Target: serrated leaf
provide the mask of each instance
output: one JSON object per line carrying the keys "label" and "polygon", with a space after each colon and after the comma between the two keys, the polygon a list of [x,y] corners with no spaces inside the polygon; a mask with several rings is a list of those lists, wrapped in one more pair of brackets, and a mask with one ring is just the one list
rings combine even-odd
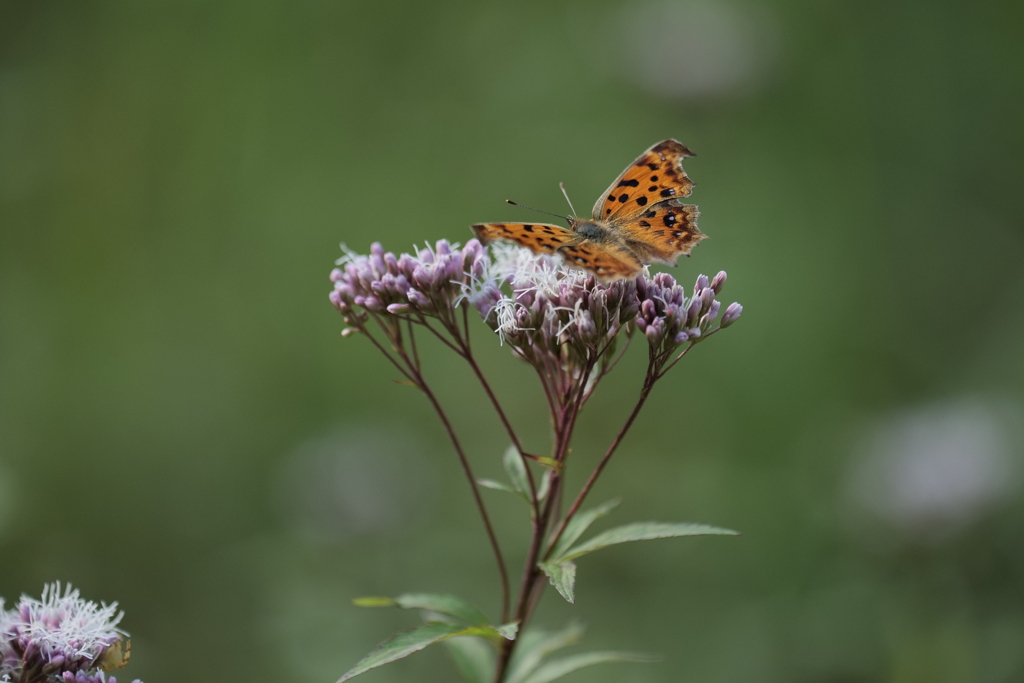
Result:
{"label": "serrated leaf", "polygon": [[521,495],[516,489],[506,484],[490,479],[481,478],[476,480],[477,484],[486,488],[508,492],[517,495]]}
{"label": "serrated leaf", "polygon": [[613,652],[594,652],[570,656],[548,662],[536,669],[523,683],[549,683],[577,670],[594,665],[611,662],[651,662],[658,661],[658,657],[637,653]]}
{"label": "serrated leaf", "polygon": [[455,617],[476,626],[484,626],[488,624],[488,618],[478,608],[456,596],[445,594],[409,593],[394,598],[374,597],[358,598],[352,601],[354,605],[366,607],[382,607],[395,606],[405,609],[417,609],[428,610]]}
{"label": "serrated leaf", "polygon": [[530,492],[529,481],[526,466],[520,453],[513,445],[508,448],[505,453],[503,459],[503,463],[506,471],[515,490],[525,497],[529,502]]}
{"label": "serrated leaf", "polygon": [[456,636],[446,639],[443,643],[450,655],[461,677],[468,683],[492,683],[495,669],[495,663],[494,648],[481,638],[469,636]]}
{"label": "serrated leaf", "polygon": [[522,683],[540,664],[543,658],[557,650],[577,643],[582,637],[585,628],[578,622],[573,621],[562,631],[551,633],[538,629],[530,629],[522,635],[516,648],[505,679],[505,683]]}
{"label": "serrated leaf", "polygon": [[606,515],[621,503],[621,499],[614,499],[589,510],[578,512],[568,523],[556,547],[551,553],[551,557],[557,558],[565,555],[568,550],[596,520]]}
{"label": "serrated leaf", "polygon": [[610,529],[571,549],[551,561],[553,563],[561,563],[612,545],[629,542],[674,537],[706,535],[739,535],[736,531],[701,524],[683,523],[639,522]]}
{"label": "serrated leaf", "polygon": [[481,629],[474,627],[464,627],[460,625],[443,622],[430,622],[408,631],[397,634],[386,640],[338,680],[341,683],[372,669],[405,657],[436,643],[456,635],[472,635]]}
{"label": "serrated leaf", "polygon": [[555,563],[545,562],[539,565],[549,578],[551,583],[562,596],[570,603],[574,603],[574,587],[576,572],[576,565],[571,561],[568,560]]}

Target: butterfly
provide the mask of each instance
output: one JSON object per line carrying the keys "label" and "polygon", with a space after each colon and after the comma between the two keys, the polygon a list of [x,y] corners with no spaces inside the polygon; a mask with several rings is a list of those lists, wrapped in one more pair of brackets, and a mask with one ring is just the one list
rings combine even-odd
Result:
{"label": "butterfly", "polygon": [[571,266],[589,271],[604,281],[636,277],[645,265],[656,262],[675,266],[678,255],[688,255],[694,246],[706,237],[697,227],[698,210],[695,205],[684,204],[680,199],[690,195],[694,185],[682,168],[682,158],[696,156],[684,145],[672,138],[653,145],[631,164],[597,200],[590,219],[567,215],[569,229],[556,225],[532,223],[482,223],[471,226],[477,237],[484,244],[497,240],[511,242],[537,253],[560,254]]}

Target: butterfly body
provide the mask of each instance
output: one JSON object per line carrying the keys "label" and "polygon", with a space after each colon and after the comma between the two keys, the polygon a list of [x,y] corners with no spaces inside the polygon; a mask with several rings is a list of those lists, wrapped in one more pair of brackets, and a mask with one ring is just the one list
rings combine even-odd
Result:
{"label": "butterfly body", "polygon": [[537,253],[560,254],[572,265],[592,272],[603,280],[636,277],[645,265],[656,262],[674,265],[679,255],[687,255],[704,236],[696,226],[697,206],[682,203],[679,198],[689,196],[693,186],[682,167],[681,159],[694,154],[677,140],[666,140],[651,147],[623,172],[595,204],[591,218],[568,217],[569,228],[547,224],[525,223],[486,223],[473,225],[472,229],[483,243],[500,240],[512,242]]}

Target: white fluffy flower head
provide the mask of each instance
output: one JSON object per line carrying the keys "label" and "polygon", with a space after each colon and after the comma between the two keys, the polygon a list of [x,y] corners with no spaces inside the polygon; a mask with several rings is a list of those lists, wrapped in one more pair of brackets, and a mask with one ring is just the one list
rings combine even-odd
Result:
{"label": "white fluffy flower head", "polygon": [[16,607],[5,614],[1,622],[3,639],[12,647],[25,652],[38,652],[44,661],[52,661],[60,657],[64,661],[91,665],[101,658],[105,652],[127,634],[117,626],[123,617],[116,604],[100,604],[82,599],[78,590],[66,584],[63,589],[59,581],[44,587],[40,600],[24,595]]}

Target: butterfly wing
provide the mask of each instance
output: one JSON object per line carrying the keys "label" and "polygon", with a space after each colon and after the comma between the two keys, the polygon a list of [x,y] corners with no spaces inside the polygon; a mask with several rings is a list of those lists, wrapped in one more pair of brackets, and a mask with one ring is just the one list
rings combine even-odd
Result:
{"label": "butterfly wing", "polygon": [[525,223],[483,223],[470,226],[483,245],[498,240],[511,242],[528,249],[535,253],[553,254],[560,246],[579,241],[579,237],[576,233],[561,226],[547,224]]}
{"label": "butterfly wing", "polygon": [[685,204],[679,199],[670,199],[656,203],[638,216],[609,223],[609,229],[620,238],[631,251],[644,263],[659,262],[675,266],[678,256],[689,254],[693,247],[706,237],[697,227],[697,217],[699,213],[696,206]]}
{"label": "butterfly wing", "polygon": [[670,198],[689,196],[694,185],[683,169],[681,159],[695,155],[686,146],[672,138],[654,145],[629,166],[598,200],[593,209],[593,220],[608,220],[632,218],[648,210],[652,205]]}
{"label": "butterfly wing", "polygon": [[600,280],[606,281],[624,278],[633,278],[640,274],[643,264],[628,250],[618,245],[606,242],[599,243],[589,240],[583,240],[575,244],[570,244],[561,247],[557,250],[565,259],[570,266],[590,271],[596,275]]}

